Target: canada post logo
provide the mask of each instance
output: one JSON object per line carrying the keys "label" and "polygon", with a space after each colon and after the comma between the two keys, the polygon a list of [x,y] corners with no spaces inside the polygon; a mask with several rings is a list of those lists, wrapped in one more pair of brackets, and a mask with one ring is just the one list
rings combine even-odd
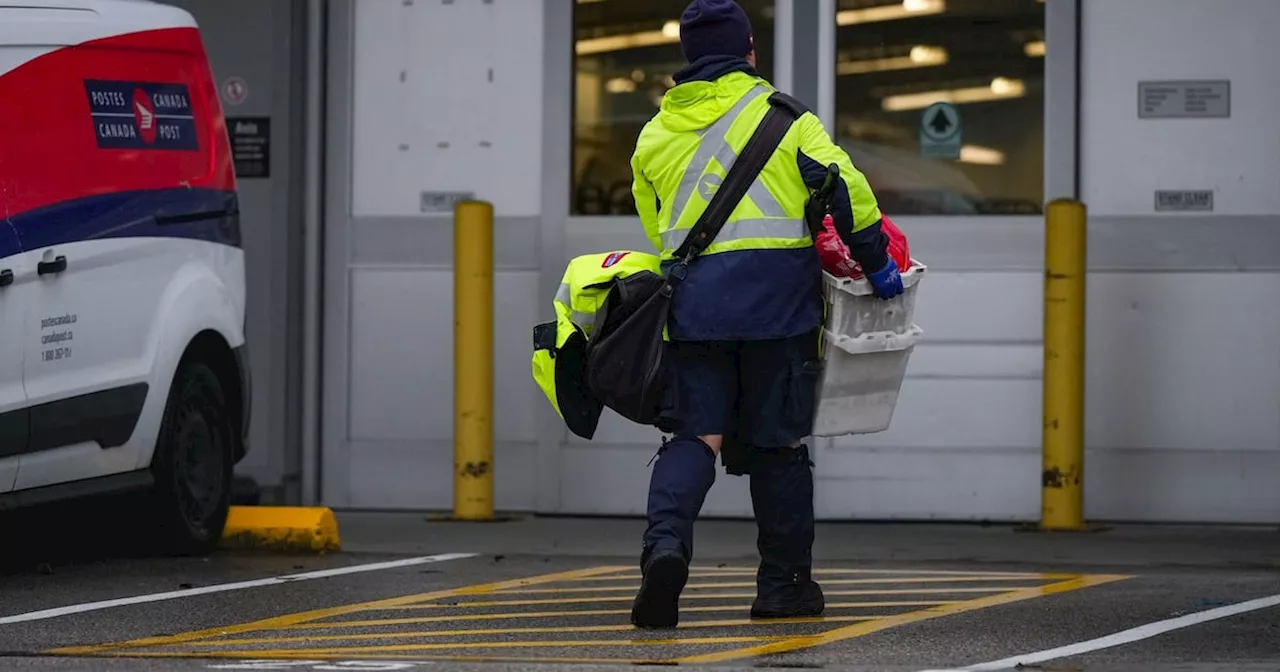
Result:
{"label": "canada post logo", "polygon": [[194,115],[187,86],[183,84],[98,80],[84,80],[97,147],[106,149],[198,150]]}
{"label": "canada post logo", "polygon": [[630,253],[628,252],[613,252],[606,257],[602,263],[602,268],[609,268],[615,265]]}

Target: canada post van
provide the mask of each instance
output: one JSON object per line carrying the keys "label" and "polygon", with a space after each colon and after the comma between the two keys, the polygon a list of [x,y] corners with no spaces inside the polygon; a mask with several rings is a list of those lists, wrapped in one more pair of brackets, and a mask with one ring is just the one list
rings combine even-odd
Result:
{"label": "canada post van", "polygon": [[250,386],[245,364],[245,278],[235,179],[227,134],[209,64],[193,17],[179,8],[143,0],[0,0],[0,209],[0,416],[0,509],[96,494],[138,490],[150,520],[130,523],[152,529],[168,551],[206,553],[219,541],[228,511],[233,465],[245,455]]}

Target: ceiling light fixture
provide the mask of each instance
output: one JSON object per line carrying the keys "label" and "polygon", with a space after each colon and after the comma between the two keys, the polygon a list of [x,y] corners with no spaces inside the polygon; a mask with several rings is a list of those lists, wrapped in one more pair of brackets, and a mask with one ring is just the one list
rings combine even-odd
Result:
{"label": "ceiling light fixture", "polygon": [[941,13],[945,12],[946,6],[945,0],[904,0],[900,3],[850,10],[837,11],[836,19],[837,25],[841,26],[897,20]]}
{"label": "ceiling light fixture", "polygon": [[963,145],[960,151],[959,162],[980,165],[1001,165],[1005,163],[1005,154],[1002,152],[993,148],[975,145]]}
{"label": "ceiling light fixture", "polygon": [[624,77],[615,77],[606,81],[605,88],[609,93],[617,94],[634,92],[636,89],[636,83],[631,79]]}
{"label": "ceiling light fixture", "polygon": [[[668,22],[662,29],[594,38],[578,39],[575,44],[575,54],[580,55],[588,55],[644,47],[672,44],[679,42],[679,27],[678,22]],[[675,35],[670,34],[668,28],[673,23],[675,24]]]}
{"label": "ceiling light fixture", "polygon": [[925,108],[936,102],[947,102],[958,104],[985,102],[1022,97],[1025,93],[1025,84],[1020,80],[996,76],[988,86],[970,87],[885,96],[880,103],[884,111],[894,112]]}
{"label": "ceiling light fixture", "polygon": [[838,75],[849,75],[937,66],[945,64],[950,60],[947,51],[940,47],[917,45],[911,49],[910,54],[906,56],[874,58],[838,61],[836,71]]}

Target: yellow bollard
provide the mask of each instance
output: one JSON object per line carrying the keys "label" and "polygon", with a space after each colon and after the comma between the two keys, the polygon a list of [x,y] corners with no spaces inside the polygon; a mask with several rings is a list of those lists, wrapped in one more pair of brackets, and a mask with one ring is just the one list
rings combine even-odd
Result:
{"label": "yellow bollard", "polygon": [[454,474],[454,520],[492,520],[494,512],[493,462],[493,205],[478,201],[460,201],[455,205],[454,216]]}
{"label": "yellow bollard", "polygon": [[1084,204],[1071,200],[1054,200],[1046,208],[1045,243],[1043,417],[1041,530],[1085,530],[1083,512],[1085,333],[1087,214]]}

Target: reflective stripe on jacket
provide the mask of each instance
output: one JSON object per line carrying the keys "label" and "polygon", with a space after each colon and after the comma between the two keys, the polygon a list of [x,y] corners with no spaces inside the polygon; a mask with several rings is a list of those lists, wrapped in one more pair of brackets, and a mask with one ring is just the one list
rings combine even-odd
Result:
{"label": "reflective stripe on jacket", "polygon": [[[874,195],[845,152],[833,143],[818,118],[808,111],[795,122],[712,244],[692,266],[673,302],[671,337],[683,340],[755,340],[788,337],[809,331],[821,323],[820,265],[804,220],[804,207],[812,190],[821,184],[827,164],[838,164],[844,189],[838,189],[832,212],[837,228],[865,269],[883,267],[885,241],[879,231],[880,214]],[[679,84],[667,92],[657,115],[642,128],[631,161],[635,202],[645,233],[663,260],[667,261],[706,207],[719,184],[769,108],[767,98],[774,89],[743,60],[712,57],[692,64],[676,76]]]}
{"label": "reflective stripe on jacket", "polygon": [[660,259],[655,255],[632,251],[615,251],[576,257],[569,262],[553,301],[556,321],[535,325],[533,337],[532,375],[539,387],[570,430],[579,436],[590,440],[596,428],[604,406],[590,392],[585,379],[586,346],[594,330],[596,314],[604,302],[615,280],[641,271],[660,272]]}

